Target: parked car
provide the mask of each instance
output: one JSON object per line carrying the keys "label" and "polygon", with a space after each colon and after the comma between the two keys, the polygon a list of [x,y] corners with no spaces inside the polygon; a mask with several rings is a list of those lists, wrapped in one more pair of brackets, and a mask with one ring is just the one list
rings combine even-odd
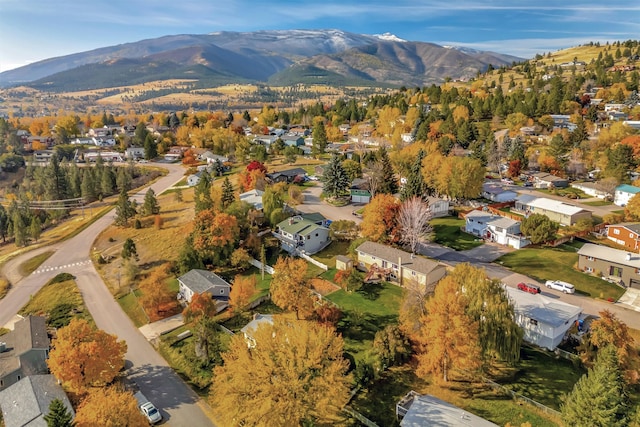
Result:
{"label": "parked car", "polygon": [[142,414],[146,417],[150,424],[154,424],[159,423],[162,419],[162,415],[158,410],[143,394],[139,391],[133,394],[138,403],[138,406]]}
{"label": "parked car", "polygon": [[528,181],[524,181],[526,182],[523,182],[523,186],[526,187],[532,187],[533,185],[533,183]]}
{"label": "parked car", "polygon": [[521,282],[517,284],[517,288],[525,292],[530,292],[528,293],[536,294],[541,293],[541,291],[540,287],[534,284]]}
{"label": "parked car", "polygon": [[569,283],[557,280],[547,280],[545,284],[546,287],[552,289],[560,291],[566,294],[571,294],[575,293],[575,286]]}
{"label": "parked car", "polygon": [[501,181],[502,183],[511,185],[514,184],[514,181],[508,178],[502,178]]}
{"label": "parked car", "polygon": [[314,175],[311,175],[307,177],[310,181],[319,181],[319,178],[318,177]]}

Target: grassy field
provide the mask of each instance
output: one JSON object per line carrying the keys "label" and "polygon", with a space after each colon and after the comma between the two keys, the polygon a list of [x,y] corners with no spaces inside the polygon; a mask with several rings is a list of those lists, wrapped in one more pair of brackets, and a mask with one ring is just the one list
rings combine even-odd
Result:
{"label": "grassy field", "polygon": [[320,252],[311,257],[316,260],[321,262],[326,265],[330,268],[335,268],[335,257],[338,255],[346,255],[350,244],[350,242],[346,241],[332,241],[330,245]]}
{"label": "grassy field", "polygon": [[446,217],[442,218],[434,218],[431,222],[434,232],[434,242],[451,248],[458,251],[472,249],[479,246],[485,243],[476,237],[461,230],[461,227],[464,227],[465,223],[464,219],[452,217]]}
{"label": "grassy field", "polygon": [[598,207],[599,206],[609,206],[613,203],[605,200],[598,200],[596,201],[588,201],[582,202],[582,204],[590,206]]}
{"label": "grassy field", "polygon": [[19,266],[19,271],[22,276],[26,276],[30,274],[34,271],[55,252],[53,251],[47,251],[35,256],[24,262]]}
{"label": "grassy field", "polygon": [[574,268],[578,261],[578,256],[574,248],[562,248],[526,248],[511,252],[499,258],[497,262],[517,272],[531,277],[543,283],[547,280],[562,280],[574,284],[577,291],[593,298],[610,299],[616,300],[624,293],[624,289],[593,276],[581,272]]}
{"label": "grassy field", "polygon": [[133,322],[136,327],[140,327],[149,323],[148,319],[142,307],[138,301],[138,291],[134,291],[126,294],[117,299],[118,303],[128,316]]}

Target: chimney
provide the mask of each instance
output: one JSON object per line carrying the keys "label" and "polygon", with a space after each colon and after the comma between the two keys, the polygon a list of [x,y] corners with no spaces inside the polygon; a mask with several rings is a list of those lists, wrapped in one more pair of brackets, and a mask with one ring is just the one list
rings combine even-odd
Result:
{"label": "chimney", "polygon": [[631,259],[631,253],[627,253],[625,259],[628,261],[632,260]]}
{"label": "chimney", "polygon": [[4,342],[0,342],[0,353],[4,352],[5,350],[6,352],[6,343]]}

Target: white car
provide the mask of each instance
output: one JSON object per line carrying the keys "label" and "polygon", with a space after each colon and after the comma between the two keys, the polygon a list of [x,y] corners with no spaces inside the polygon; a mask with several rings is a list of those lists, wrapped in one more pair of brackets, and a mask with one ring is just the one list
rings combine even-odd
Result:
{"label": "white car", "polygon": [[314,175],[310,175],[309,177],[308,175],[308,179],[311,181],[319,181],[319,178],[318,177]]}
{"label": "white car", "polygon": [[150,402],[146,402],[139,407],[141,411],[151,424],[156,424],[162,420],[162,416],[155,406]]}
{"label": "white car", "polygon": [[554,280],[547,280],[544,285],[548,288],[560,291],[566,294],[571,294],[575,293],[575,286],[569,283],[557,280],[553,281]]}

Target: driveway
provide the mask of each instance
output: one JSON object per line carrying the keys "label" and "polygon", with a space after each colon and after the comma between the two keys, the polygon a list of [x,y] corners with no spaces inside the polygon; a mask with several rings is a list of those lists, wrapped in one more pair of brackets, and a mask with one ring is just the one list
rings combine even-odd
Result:
{"label": "driveway", "polygon": [[361,219],[352,213],[363,206],[355,206],[350,204],[342,207],[338,207],[328,204],[321,200],[320,196],[322,192],[322,184],[317,183],[312,187],[308,187],[303,191],[304,199],[303,204],[295,206],[296,210],[306,213],[312,213],[316,212],[320,213],[326,218],[332,220],[348,220],[360,223]]}

